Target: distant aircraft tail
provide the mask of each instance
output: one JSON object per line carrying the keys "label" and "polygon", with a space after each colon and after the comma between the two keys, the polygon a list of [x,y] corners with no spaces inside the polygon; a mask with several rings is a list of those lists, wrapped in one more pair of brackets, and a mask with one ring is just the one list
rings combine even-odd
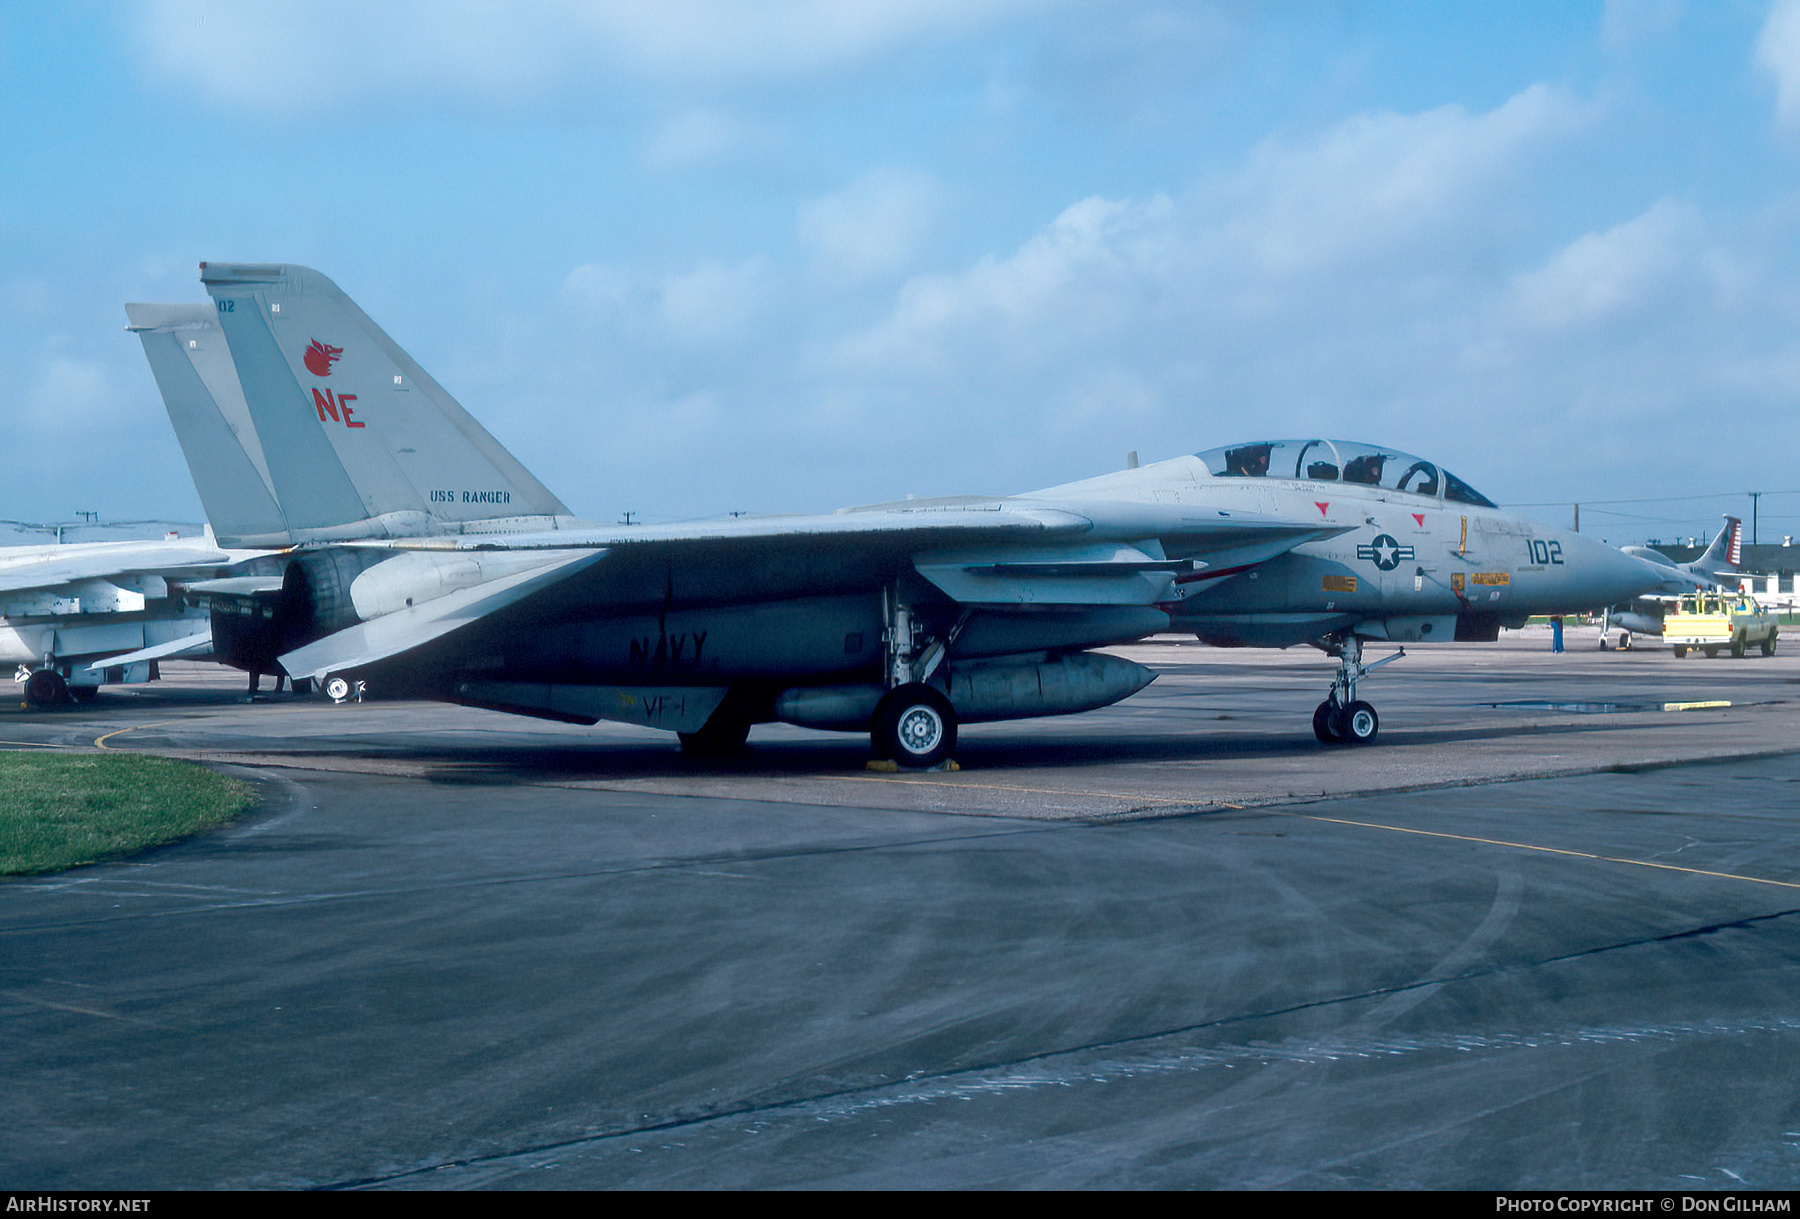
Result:
{"label": "distant aircraft tail", "polygon": [[553,528],[569,511],[334,284],[317,271],[294,265],[202,263],[201,279],[214,300],[213,317],[225,336],[266,479],[288,535],[295,542]]}
{"label": "distant aircraft tail", "polygon": [[1740,518],[1726,515],[1724,525],[1701,556],[1686,566],[1689,571],[1724,582],[1729,582],[1740,572],[1742,557],[1742,523]]}
{"label": "distant aircraft tail", "polygon": [[215,536],[225,547],[281,547],[293,541],[277,503],[262,450],[252,425],[227,345],[210,305],[127,303],[128,329],[138,333]]}

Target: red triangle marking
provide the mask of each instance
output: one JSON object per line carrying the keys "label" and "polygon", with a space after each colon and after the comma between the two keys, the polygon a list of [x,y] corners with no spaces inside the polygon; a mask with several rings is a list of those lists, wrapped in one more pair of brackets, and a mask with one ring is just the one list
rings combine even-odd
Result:
{"label": "red triangle marking", "polygon": [[1423,528],[1424,514],[1418,513],[1410,514],[1417,523],[1420,528]]}
{"label": "red triangle marking", "polygon": [[1328,502],[1321,502],[1315,501],[1315,505],[1321,512],[1322,516],[1327,515]]}

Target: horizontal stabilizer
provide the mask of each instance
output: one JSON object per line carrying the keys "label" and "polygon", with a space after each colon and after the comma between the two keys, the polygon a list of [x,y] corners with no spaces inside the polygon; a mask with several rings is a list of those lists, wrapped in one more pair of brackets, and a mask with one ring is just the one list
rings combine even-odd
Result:
{"label": "horizontal stabilizer", "polygon": [[122,655],[110,656],[87,665],[88,671],[100,671],[110,667],[131,665],[135,663],[189,656],[199,657],[211,653],[212,638],[210,629],[204,629],[198,633]]}
{"label": "horizontal stabilizer", "polygon": [[569,576],[604,557],[605,550],[546,552],[546,563],[498,579],[464,588],[415,606],[352,626],[281,656],[283,668],[294,678],[322,678],[331,673],[359,668],[420,647],[495,612]]}
{"label": "horizontal stabilizer", "polygon": [[283,589],[284,579],[279,575],[229,577],[195,581],[184,584],[185,591],[202,596],[217,596],[250,597],[278,593]]}
{"label": "horizontal stabilizer", "polygon": [[202,573],[252,557],[252,552],[223,550],[203,539],[90,543],[9,548],[0,550],[0,591],[44,588],[71,582],[140,573],[152,573],[174,577],[187,570]]}

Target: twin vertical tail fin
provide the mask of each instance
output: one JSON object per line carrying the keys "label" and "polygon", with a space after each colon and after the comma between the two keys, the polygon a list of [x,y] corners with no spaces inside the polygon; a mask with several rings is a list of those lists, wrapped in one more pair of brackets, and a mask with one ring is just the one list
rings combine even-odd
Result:
{"label": "twin vertical tail fin", "polygon": [[250,417],[231,356],[211,305],[135,304],[126,304],[130,331],[138,333],[216,538],[223,547],[284,547],[294,540],[278,505],[266,461]]}
{"label": "twin vertical tail fin", "polygon": [[[201,279],[215,302],[208,319],[225,338],[238,392],[234,398],[218,375],[208,380],[197,357],[206,351],[206,324],[190,319],[175,324],[197,326],[193,347],[171,326],[150,326],[151,314],[134,316],[197,482],[209,482],[221,504],[256,499],[210,418],[202,426],[194,380],[213,395],[213,413],[230,427],[231,401],[241,400],[251,437],[236,447],[279,511],[282,530],[291,543],[553,528],[569,511],[327,277],[295,264],[201,264]],[[192,378],[179,370],[182,359],[191,364]],[[202,498],[212,512],[212,499],[202,485]],[[172,306],[134,306],[139,310],[180,308]],[[252,513],[245,523],[267,524]]]}

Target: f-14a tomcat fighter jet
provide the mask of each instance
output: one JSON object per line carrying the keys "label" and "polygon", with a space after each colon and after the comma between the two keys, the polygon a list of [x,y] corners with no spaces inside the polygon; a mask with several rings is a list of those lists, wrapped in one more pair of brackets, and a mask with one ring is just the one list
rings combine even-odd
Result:
{"label": "f-14a tomcat fighter jet", "polygon": [[[577,520],[327,278],[301,266],[206,263],[201,271],[254,428],[235,476],[246,523],[213,519],[226,544],[286,547],[281,575],[222,581],[210,589],[215,650],[229,661],[383,695],[423,697],[565,721],[619,720],[674,730],[693,748],[738,745],[757,721],[870,733],[877,753],[918,768],[947,757],[960,724],[1082,711],[1119,701],[1153,680],[1149,669],[1093,649],[1176,629],[1220,645],[1319,646],[1340,660],[1336,680],[1313,720],[1320,739],[1361,743],[1377,737],[1379,718],[1357,692],[1365,642],[1495,638],[1500,625],[1540,613],[1581,611],[1620,600],[1661,580],[1642,561],[1579,537],[1510,517],[1445,469],[1391,449],[1329,440],[1265,441],[1222,448],[1024,495],[917,500],[824,514],[625,527]],[[208,509],[202,457],[225,443],[169,401]],[[205,385],[158,375],[191,400]]]}

